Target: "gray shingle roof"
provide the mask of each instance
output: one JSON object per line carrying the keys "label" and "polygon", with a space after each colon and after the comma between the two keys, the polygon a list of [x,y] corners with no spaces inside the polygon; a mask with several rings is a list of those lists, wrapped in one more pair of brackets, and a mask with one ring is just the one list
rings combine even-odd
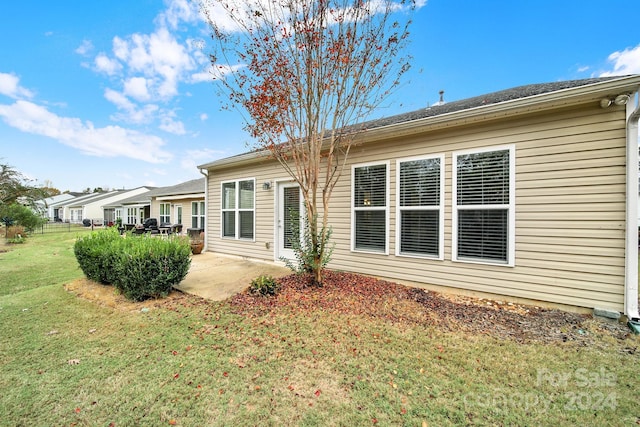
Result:
{"label": "gray shingle roof", "polygon": [[465,99],[451,102],[393,116],[367,122],[362,125],[365,129],[372,129],[429,117],[433,117],[449,113],[520,99],[552,92],[593,84],[619,78],[622,76],[614,77],[594,78],[546,83],[525,85]]}
{"label": "gray shingle roof", "polygon": [[196,179],[170,186],[157,188],[145,194],[148,196],[167,196],[200,193],[204,194],[205,188],[205,177]]}
{"label": "gray shingle roof", "polygon": [[[387,117],[376,119],[346,127],[346,131],[352,130],[359,131],[363,130],[367,131],[381,128],[444,115],[503,103],[575,88],[602,83],[613,80],[633,77],[637,79],[631,82],[636,86],[639,75],[631,76],[618,76],[572,80],[525,85],[456,101],[439,104],[409,112]],[[257,151],[251,151],[197,166],[201,168],[208,168],[225,165],[230,165],[242,161],[251,161],[260,157],[263,152]]]}

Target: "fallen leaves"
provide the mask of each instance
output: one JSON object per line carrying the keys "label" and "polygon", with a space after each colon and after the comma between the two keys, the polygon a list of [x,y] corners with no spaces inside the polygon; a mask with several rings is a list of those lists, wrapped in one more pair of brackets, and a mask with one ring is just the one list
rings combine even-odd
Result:
{"label": "fallen leaves", "polygon": [[[292,275],[280,278],[280,292],[272,297],[255,296],[246,291],[230,298],[231,309],[236,313],[251,317],[257,317],[284,307],[302,316],[312,316],[315,312],[336,313],[385,319],[397,324],[420,324],[436,326],[445,330],[464,331],[523,342],[535,341],[540,342],[576,341],[586,345],[590,337],[579,333],[589,316],[561,311],[468,297],[454,297],[356,274],[327,270],[323,286],[308,286],[304,276]],[[438,346],[437,351],[442,354],[445,348]],[[353,355],[357,354],[357,349],[351,349]]]}

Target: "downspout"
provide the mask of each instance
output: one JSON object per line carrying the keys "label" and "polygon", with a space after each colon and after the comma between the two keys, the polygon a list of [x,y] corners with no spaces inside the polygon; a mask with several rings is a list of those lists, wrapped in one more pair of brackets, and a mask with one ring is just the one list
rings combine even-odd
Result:
{"label": "downspout", "polygon": [[639,92],[636,90],[627,106],[627,129],[626,142],[627,156],[626,179],[626,229],[625,294],[624,309],[631,328],[636,333],[640,333],[640,315],[638,309],[638,193],[639,189],[638,160],[638,124],[640,117],[640,103]]}
{"label": "downspout", "polygon": [[205,222],[204,243],[204,247],[203,251],[207,252],[208,244],[208,236],[209,234],[207,229],[208,227],[208,213],[207,215],[208,207],[208,171],[205,169],[200,169],[199,171],[205,178],[205,186],[204,190],[205,196],[204,204],[205,208]]}

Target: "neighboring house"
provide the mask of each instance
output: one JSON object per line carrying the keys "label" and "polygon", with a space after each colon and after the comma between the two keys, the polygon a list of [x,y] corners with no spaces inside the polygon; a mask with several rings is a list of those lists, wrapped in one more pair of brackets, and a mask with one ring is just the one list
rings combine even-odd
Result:
{"label": "neighboring house", "polygon": [[[477,295],[501,295],[513,299],[610,310],[638,318],[637,264],[638,130],[640,75],[529,85],[427,108],[365,124],[366,129],[350,152],[348,165],[333,192],[329,217],[335,248],[329,267],[388,278],[422,287],[448,288]],[[301,210],[299,189],[276,162],[265,153],[253,152],[198,166],[207,173],[207,247],[209,251],[266,260],[291,259],[289,212]]]}
{"label": "neighboring house", "polygon": [[[71,199],[58,202],[50,205],[55,211],[59,220],[66,222],[77,223],[82,223],[83,218],[91,218],[90,214],[97,215],[93,207],[94,207],[93,203],[108,194],[103,192],[101,193],[93,193],[80,195]],[[89,206],[92,208],[85,211],[85,206]]]}
{"label": "neighboring house", "polygon": [[75,194],[67,193],[61,194],[45,198],[34,202],[34,209],[43,217],[51,221],[54,221],[60,218],[59,211],[60,207],[55,207],[58,203],[68,201],[72,199],[77,196]]}
{"label": "neighboring house", "polygon": [[55,204],[54,208],[58,210],[61,219],[67,222],[76,223],[81,223],[86,219],[98,224],[114,224],[117,212],[115,206],[119,205],[121,200],[136,196],[142,193],[148,192],[152,187],[143,187],[145,186],[127,190],[115,190],[107,192],[86,194],[72,199]]}
{"label": "neighboring house", "polygon": [[181,183],[173,186],[163,187],[151,191],[146,195],[151,197],[150,212],[150,216],[158,219],[160,224],[184,225],[184,229],[189,228],[200,228],[204,230],[205,226],[205,178],[200,178]]}
{"label": "neighboring house", "polygon": [[156,187],[146,187],[147,191],[142,192],[136,195],[122,199],[115,203],[105,206],[108,208],[114,210],[116,219],[121,219],[123,224],[134,225],[143,223],[145,219],[150,217],[150,212],[151,198],[148,193]]}
{"label": "neighboring house", "polygon": [[143,186],[129,190],[120,190],[111,197],[108,197],[101,200],[101,207],[104,224],[109,225],[115,224],[117,218],[122,218],[123,212],[119,205],[121,201],[147,193],[155,187]]}

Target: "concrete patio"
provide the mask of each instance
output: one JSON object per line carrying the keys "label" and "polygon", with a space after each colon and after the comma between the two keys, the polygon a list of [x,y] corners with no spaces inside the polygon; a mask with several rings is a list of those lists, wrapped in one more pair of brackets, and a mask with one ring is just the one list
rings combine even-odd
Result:
{"label": "concrete patio", "polygon": [[219,301],[224,300],[242,291],[248,287],[253,279],[261,275],[269,275],[275,277],[281,277],[292,273],[289,269],[276,263],[251,260],[208,252],[192,256],[191,266],[185,279],[175,288],[178,290],[212,300]]}

